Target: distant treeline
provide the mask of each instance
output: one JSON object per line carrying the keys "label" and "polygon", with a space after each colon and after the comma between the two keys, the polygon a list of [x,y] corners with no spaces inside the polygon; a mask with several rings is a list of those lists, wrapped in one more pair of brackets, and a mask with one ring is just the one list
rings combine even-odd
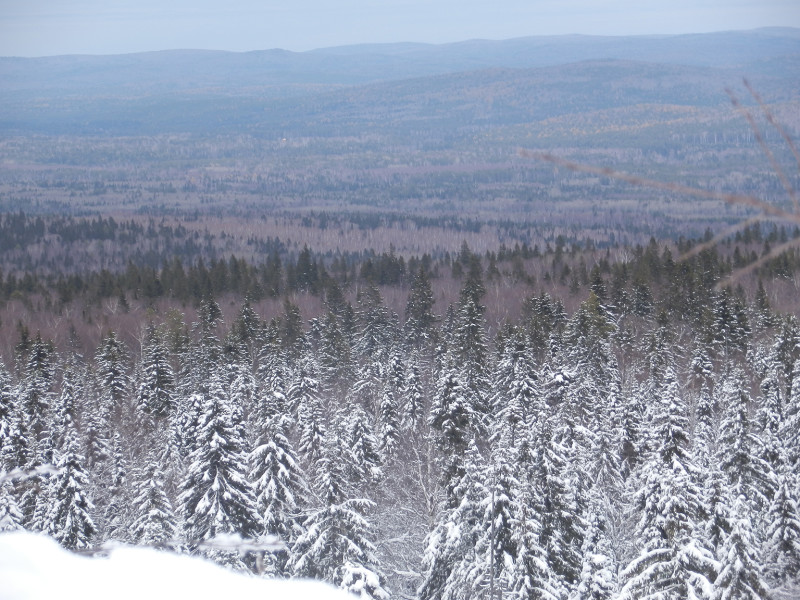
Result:
{"label": "distant treeline", "polygon": [[[712,308],[707,302],[720,296],[711,292],[722,279],[758,260],[776,246],[800,235],[800,230],[774,226],[765,227],[750,224],[722,243],[696,251],[711,239],[711,233],[700,239],[680,239],[676,244],[655,242],[630,248],[598,249],[591,243],[570,243],[562,235],[544,248],[519,244],[476,255],[465,242],[459,252],[435,258],[428,254],[407,258],[394,252],[320,253],[305,247],[294,255],[278,239],[270,239],[268,252],[260,260],[238,256],[204,258],[198,243],[196,252],[164,258],[158,266],[133,252],[124,269],[87,269],[81,272],[40,274],[33,270],[20,275],[0,272],[0,301],[19,300],[26,304],[36,300],[45,310],[59,312],[73,301],[91,306],[115,297],[124,311],[132,300],[145,305],[163,299],[198,305],[203,300],[229,294],[254,301],[306,293],[327,302],[344,297],[353,286],[369,284],[407,288],[420,271],[430,278],[461,281],[470,270],[478,268],[487,281],[519,286],[524,290],[562,291],[578,297],[590,288],[599,299],[618,314],[655,315],[662,313],[697,323],[705,322]],[[126,237],[155,237],[164,241],[162,248],[176,247],[164,239],[192,238],[195,234],[180,226],[118,222],[112,218],[78,219],[30,217],[20,214],[0,216],[0,237],[6,245],[14,235],[18,244],[34,244],[51,235],[67,239],[121,241]],[[765,309],[768,302],[761,280],[793,277],[800,269],[800,252],[793,247],[766,261],[757,270],[759,285],[746,291]],[[726,298],[735,319],[747,294],[740,284]]]}

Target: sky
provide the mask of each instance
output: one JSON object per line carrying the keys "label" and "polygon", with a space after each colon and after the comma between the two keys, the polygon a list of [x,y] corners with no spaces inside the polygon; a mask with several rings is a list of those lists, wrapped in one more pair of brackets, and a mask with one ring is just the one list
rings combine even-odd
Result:
{"label": "sky", "polygon": [[800,0],[371,0],[267,0],[0,0],[0,56],[44,56],[66,54],[113,54],[172,49],[208,49],[242,51],[282,48],[293,51],[361,43],[402,42],[444,43],[478,38],[503,39],[533,35],[585,34],[602,35],[624,35],[698,33],[772,26],[800,27]]}

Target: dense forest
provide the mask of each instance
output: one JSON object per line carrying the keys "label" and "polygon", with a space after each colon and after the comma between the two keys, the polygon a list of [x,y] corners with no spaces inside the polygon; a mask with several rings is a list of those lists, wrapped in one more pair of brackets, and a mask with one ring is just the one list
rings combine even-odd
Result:
{"label": "dense forest", "polygon": [[[87,353],[75,327],[61,345],[19,323],[12,353],[0,374],[0,454],[6,476],[0,488],[0,525],[46,532],[70,549],[94,553],[111,540],[201,554],[233,568],[271,576],[318,578],[370,598],[589,598],[792,597],[800,570],[800,522],[797,509],[800,415],[800,327],[795,317],[774,311],[761,280],[750,295],[730,278],[750,260],[773,233],[748,226],[736,254],[723,243],[680,261],[664,246],[630,249],[630,261],[586,260],[595,250],[518,248],[486,257],[471,252],[467,244],[446,263],[369,258],[340,274],[306,250],[282,274],[273,293],[253,266],[225,260],[178,274],[173,267],[153,273],[159,294],[189,303],[197,317],[190,323],[178,309],[150,310],[134,343],[126,343],[111,327],[102,327],[97,348]],[[538,260],[562,278],[564,299],[543,291],[523,298],[518,316],[493,329],[486,320],[490,282]],[[148,288],[128,270],[109,277],[105,295],[133,298]],[[64,307],[81,295],[91,305],[98,275],[81,274],[50,308]],[[260,291],[282,297],[282,311],[268,320],[257,314],[248,296]],[[215,543],[226,534],[269,543],[243,552]],[[448,306],[437,305],[433,284],[444,278],[459,284]],[[380,291],[405,286],[402,314],[388,307]],[[223,293],[241,298],[236,314],[226,322],[217,300]],[[50,295],[48,280],[31,279],[30,298]],[[316,296],[318,311],[304,316],[295,301]],[[763,266],[768,288],[777,267]],[[173,278],[186,280],[182,296]]]}
{"label": "dense forest", "polygon": [[668,600],[787,599],[800,597],[800,243],[798,121],[799,30],[776,28],[749,32],[632,38],[556,37],[441,45],[399,44],[329,49],[303,53],[182,51],[105,57],[0,58],[0,532],[23,529],[48,535],[72,552],[98,556],[128,544],[201,557],[254,577],[322,580],[365,600]]}

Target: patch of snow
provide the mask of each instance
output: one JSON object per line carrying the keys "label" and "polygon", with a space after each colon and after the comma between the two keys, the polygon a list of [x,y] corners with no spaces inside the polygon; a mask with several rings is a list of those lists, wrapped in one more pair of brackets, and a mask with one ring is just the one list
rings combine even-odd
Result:
{"label": "patch of snow", "polygon": [[207,561],[146,548],[122,547],[112,549],[108,557],[90,558],[70,553],[49,538],[27,532],[13,532],[0,535],[0,599],[5,600],[144,600],[174,600],[182,597],[197,600],[218,600],[222,598],[235,598],[239,600],[352,600],[352,596],[320,582],[303,580],[271,580],[234,573]]}

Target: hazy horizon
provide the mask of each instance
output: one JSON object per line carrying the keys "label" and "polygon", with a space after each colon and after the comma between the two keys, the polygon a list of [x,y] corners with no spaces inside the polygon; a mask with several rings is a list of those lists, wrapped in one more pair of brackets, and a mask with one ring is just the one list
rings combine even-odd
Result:
{"label": "hazy horizon", "polygon": [[490,6],[476,1],[439,0],[424,2],[420,0],[343,0],[334,6],[319,0],[301,0],[291,6],[274,2],[199,0],[177,0],[168,4],[151,0],[104,2],[97,0],[79,0],[66,7],[56,0],[0,0],[0,56],[51,56],[69,54],[116,54],[177,49],[245,51],[278,48],[297,52],[333,46],[406,42],[439,44],[474,39],[505,39],[543,35],[667,35],[755,29],[765,27],[800,27],[800,5],[794,0],[700,0],[678,0],[669,4],[647,0],[636,3],[619,0],[605,2],[600,6],[588,0],[544,0],[534,3],[521,0],[500,0]]}

